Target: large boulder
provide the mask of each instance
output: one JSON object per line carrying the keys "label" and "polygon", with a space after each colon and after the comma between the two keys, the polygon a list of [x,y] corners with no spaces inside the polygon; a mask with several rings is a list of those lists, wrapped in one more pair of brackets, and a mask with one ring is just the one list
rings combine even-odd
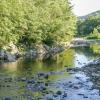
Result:
{"label": "large boulder", "polygon": [[15,55],[10,53],[6,51],[4,56],[4,60],[5,60],[9,62],[15,61],[16,60],[16,56]]}
{"label": "large boulder", "polygon": [[11,54],[11,53],[6,51],[2,49],[1,51],[0,49],[0,60],[3,61],[11,62],[16,60],[16,58],[15,54]]}

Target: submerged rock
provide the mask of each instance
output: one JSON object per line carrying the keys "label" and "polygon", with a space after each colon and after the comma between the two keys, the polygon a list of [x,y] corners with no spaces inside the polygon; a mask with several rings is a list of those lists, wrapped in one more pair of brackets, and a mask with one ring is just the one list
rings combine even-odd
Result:
{"label": "submerged rock", "polygon": [[10,97],[5,97],[5,99],[3,100],[12,100],[12,98]]}
{"label": "submerged rock", "polygon": [[68,95],[69,94],[65,93],[63,94],[63,98],[67,97]]}
{"label": "submerged rock", "polygon": [[57,95],[61,95],[63,93],[61,91],[57,91],[56,93]]}

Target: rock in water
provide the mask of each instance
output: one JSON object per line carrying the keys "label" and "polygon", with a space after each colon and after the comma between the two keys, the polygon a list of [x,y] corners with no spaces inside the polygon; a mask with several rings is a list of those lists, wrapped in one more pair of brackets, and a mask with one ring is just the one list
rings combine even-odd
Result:
{"label": "rock in water", "polygon": [[4,58],[6,60],[10,62],[17,60],[16,59],[15,55],[11,54],[8,52],[6,52]]}

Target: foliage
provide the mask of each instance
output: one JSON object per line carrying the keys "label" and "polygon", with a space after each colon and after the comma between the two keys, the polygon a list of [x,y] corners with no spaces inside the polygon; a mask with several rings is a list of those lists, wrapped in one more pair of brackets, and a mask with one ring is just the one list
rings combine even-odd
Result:
{"label": "foliage", "polygon": [[87,35],[87,39],[100,39],[100,34],[98,30],[96,29],[98,28],[94,28],[93,32],[88,36]]}
{"label": "foliage", "polygon": [[96,45],[91,45],[90,47],[94,53],[99,54],[100,54],[100,45],[98,45],[94,44]]}
{"label": "foliage", "polygon": [[99,32],[100,34],[100,14],[95,14],[97,15],[93,16],[92,15],[87,17],[86,19],[80,19],[77,23],[77,35],[80,36],[88,36],[89,35],[88,39],[89,38],[93,38],[91,37],[95,38],[99,38],[100,36]]}
{"label": "foliage", "polygon": [[31,46],[35,44],[33,43],[43,43],[50,44],[59,43],[62,41],[67,41],[70,36],[73,35],[73,34],[75,30],[76,19],[72,12],[71,11],[72,8],[68,0],[0,0],[0,40],[2,39],[1,43],[0,44],[4,45],[5,42],[7,44],[12,41],[13,43],[17,45],[22,44],[22,45]]}

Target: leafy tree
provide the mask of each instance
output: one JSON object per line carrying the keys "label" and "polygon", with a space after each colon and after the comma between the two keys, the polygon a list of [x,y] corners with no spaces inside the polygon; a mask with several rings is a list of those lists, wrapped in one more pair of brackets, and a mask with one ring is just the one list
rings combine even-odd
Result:
{"label": "leafy tree", "polygon": [[76,19],[71,10],[72,8],[68,0],[4,0],[0,1],[0,40],[2,39],[1,43],[3,46],[5,42],[7,45],[11,42],[12,42],[18,46],[23,45],[27,46],[26,47],[30,46],[29,47],[34,45],[34,43],[36,44],[40,43],[44,43],[48,45],[58,44],[62,41],[69,41],[69,38],[73,36],[74,34],[76,22]]}

